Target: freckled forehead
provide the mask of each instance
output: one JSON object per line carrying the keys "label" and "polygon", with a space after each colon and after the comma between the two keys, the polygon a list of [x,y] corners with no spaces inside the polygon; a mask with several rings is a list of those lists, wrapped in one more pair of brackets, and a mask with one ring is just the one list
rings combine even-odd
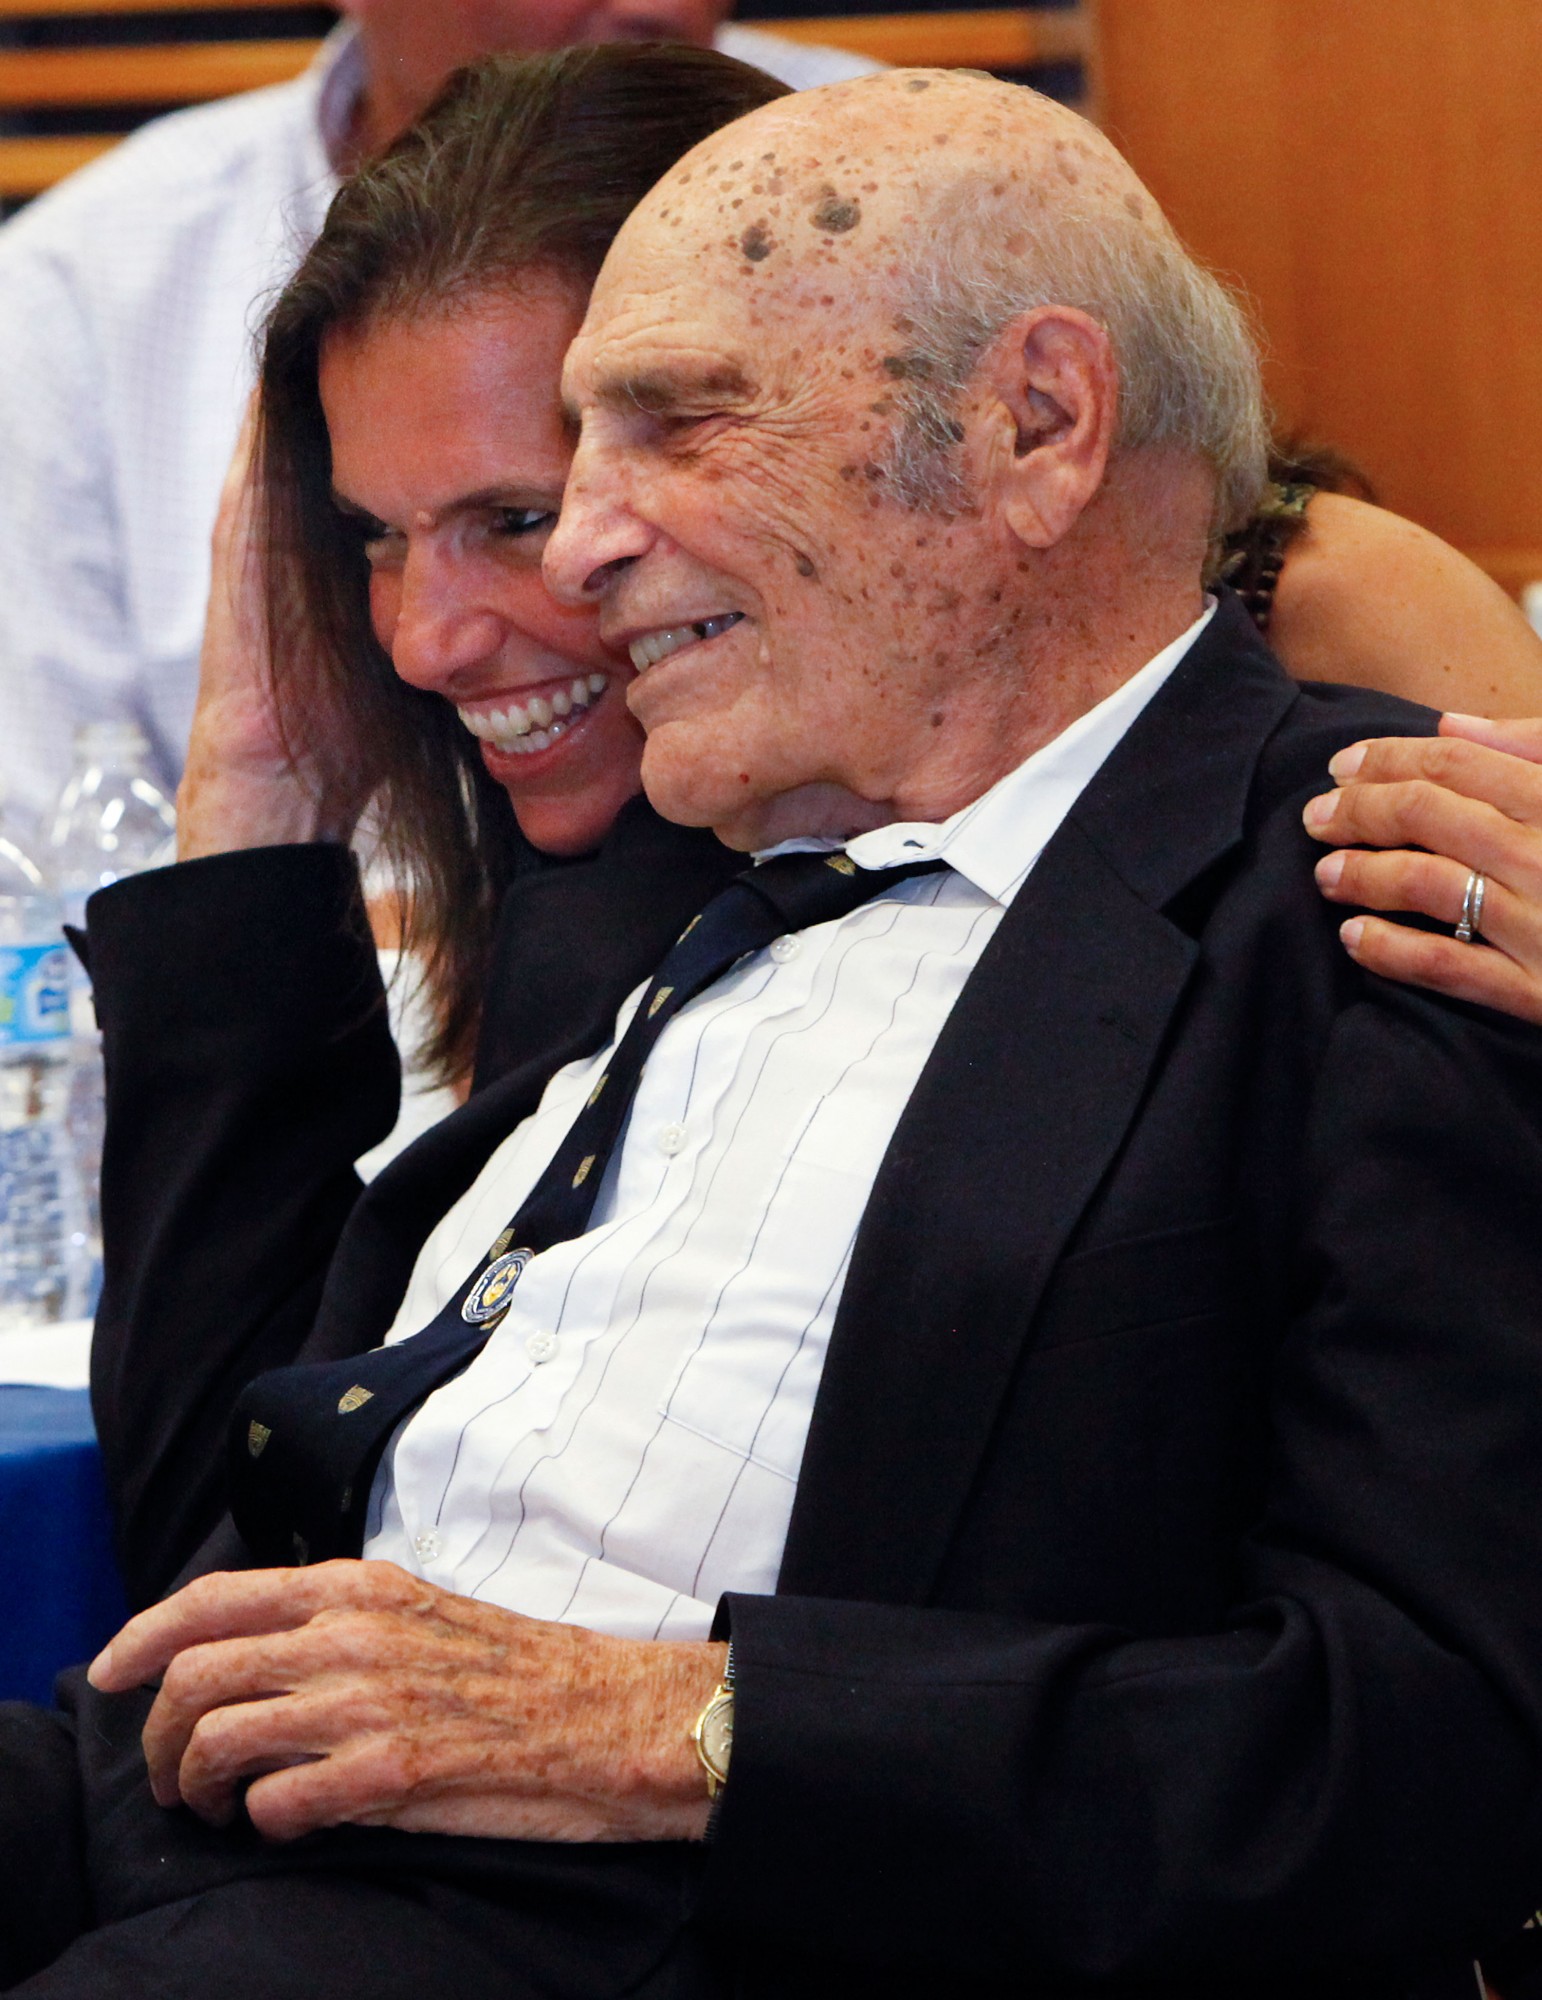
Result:
{"label": "freckled forehead", "polygon": [[628,349],[679,341],[701,348],[745,347],[773,352],[786,332],[833,338],[885,308],[940,201],[962,183],[1007,213],[1020,197],[1120,202],[1127,216],[1149,212],[1153,227],[1166,226],[1120,155],[1086,121],[1038,94],[985,77],[942,71],[895,71],[780,99],[707,139],[670,170],[627,221],[603,267],[566,379],[569,396],[580,395],[598,354],[608,367]]}
{"label": "freckled forehead", "polygon": [[885,272],[900,268],[937,204],[960,181],[988,172],[990,197],[1009,202],[1019,193],[1076,189],[1078,200],[1120,199],[1128,212],[1144,190],[1112,146],[1080,116],[1029,91],[982,76],[942,71],[896,71],[798,94],[752,113],[695,147],[651,191],[620,233],[596,290],[595,307],[609,316],[617,296],[630,292],[668,294],[679,307],[694,294],[729,314],[773,310],[792,285],[817,301],[828,294],[853,300]]}

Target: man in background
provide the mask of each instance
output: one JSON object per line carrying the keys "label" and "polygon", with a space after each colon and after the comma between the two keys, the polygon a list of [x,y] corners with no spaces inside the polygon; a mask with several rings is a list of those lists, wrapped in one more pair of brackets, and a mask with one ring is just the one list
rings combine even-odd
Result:
{"label": "man in background", "polygon": [[801,87],[866,73],[875,65],[841,51],[805,48],[724,21],[731,0],[343,0],[348,19],[297,81],[159,119],[0,229],[0,732],[0,796],[24,820],[47,813],[67,776],[75,726],[108,717],[137,720],[151,743],[156,776],[170,789],[180,776],[196,685],[208,585],[208,547],[220,486],[252,377],[253,337],[265,304],[318,228],[340,173],[385,146],[421,113],[453,70],[486,54],[613,40],[675,40],[717,47]]}

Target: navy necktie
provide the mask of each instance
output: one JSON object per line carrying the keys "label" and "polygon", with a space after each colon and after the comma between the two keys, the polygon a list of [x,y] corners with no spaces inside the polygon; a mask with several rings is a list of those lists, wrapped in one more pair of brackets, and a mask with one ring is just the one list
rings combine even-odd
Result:
{"label": "navy necktie", "polygon": [[472,1273],[427,1328],[405,1340],[338,1363],[301,1364],[260,1375],[243,1393],[233,1417],[229,1452],[230,1504],[238,1529],[260,1561],[306,1563],[360,1552],[370,1488],[386,1443],[402,1419],[475,1358],[510,1305],[520,1274],[535,1254],[584,1232],[650,1052],[676,1013],[738,960],[784,934],[843,916],[899,880],[945,867],[939,860],[868,872],[838,853],[782,856],[744,872],[709,902],[668,953],[580,1114],[528,1197]]}

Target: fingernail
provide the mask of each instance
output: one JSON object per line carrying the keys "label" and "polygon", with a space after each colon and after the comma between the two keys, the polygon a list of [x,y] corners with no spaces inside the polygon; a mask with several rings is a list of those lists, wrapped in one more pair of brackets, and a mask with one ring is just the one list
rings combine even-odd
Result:
{"label": "fingernail", "polygon": [[1337,780],[1342,781],[1352,778],[1359,770],[1365,758],[1367,745],[1359,742],[1340,751],[1328,762],[1329,773]]}
{"label": "fingernail", "polygon": [[1362,917],[1353,917],[1345,922],[1340,928],[1339,936],[1346,948],[1352,955],[1356,953],[1359,947],[1363,933],[1365,921]]}
{"label": "fingernail", "polygon": [[100,1689],[111,1673],[113,1648],[109,1642],[90,1663],[87,1672],[88,1681],[94,1687]]}
{"label": "fingernail", "polygon": [[1315,876],[1320,886],[1326,889],[1332,889],[1337,887],[1343,875],[1346,863],[1346,856],[1341,852],[1335,852],[1326,856],[1315,865]]}
{"label": "fingernail", "polygon": [[1489,719],[1454,711],[1448,711],[1444,714],[1443,719],[1457,725],[1464,727],[1485,726]]}
{"label": "fingernail", "polygon": [[1307,803],[1303,811],[1303,819],[1306,826],[1315,831],[1325,827],[1331,820],[1337,808],[1337,796],[1331,793],[1315,797]]}

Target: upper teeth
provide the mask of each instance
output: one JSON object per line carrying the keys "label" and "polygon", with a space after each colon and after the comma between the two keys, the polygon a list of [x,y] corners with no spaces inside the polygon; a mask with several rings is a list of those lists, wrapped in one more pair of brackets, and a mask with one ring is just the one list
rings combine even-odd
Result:
{"label": "upper teeth", "polygon": [[528,753],[545,747],[569,726],[565,719],[587,708],[609,685],[609,676],[596,672],[555,690],[549,696],[533,695],[522,704],[513,700],[493,709],[456,708],[463,725],[480,739],[491,742],[498,750]]}
{"label": "upper teeth", "polygon": [[639,673],[676,651],[695,642],[715,637],[741,620],[742,614],[734,612],[720,615],[679,627],[662,629],[632,641],[629,648],[633,665]]}

